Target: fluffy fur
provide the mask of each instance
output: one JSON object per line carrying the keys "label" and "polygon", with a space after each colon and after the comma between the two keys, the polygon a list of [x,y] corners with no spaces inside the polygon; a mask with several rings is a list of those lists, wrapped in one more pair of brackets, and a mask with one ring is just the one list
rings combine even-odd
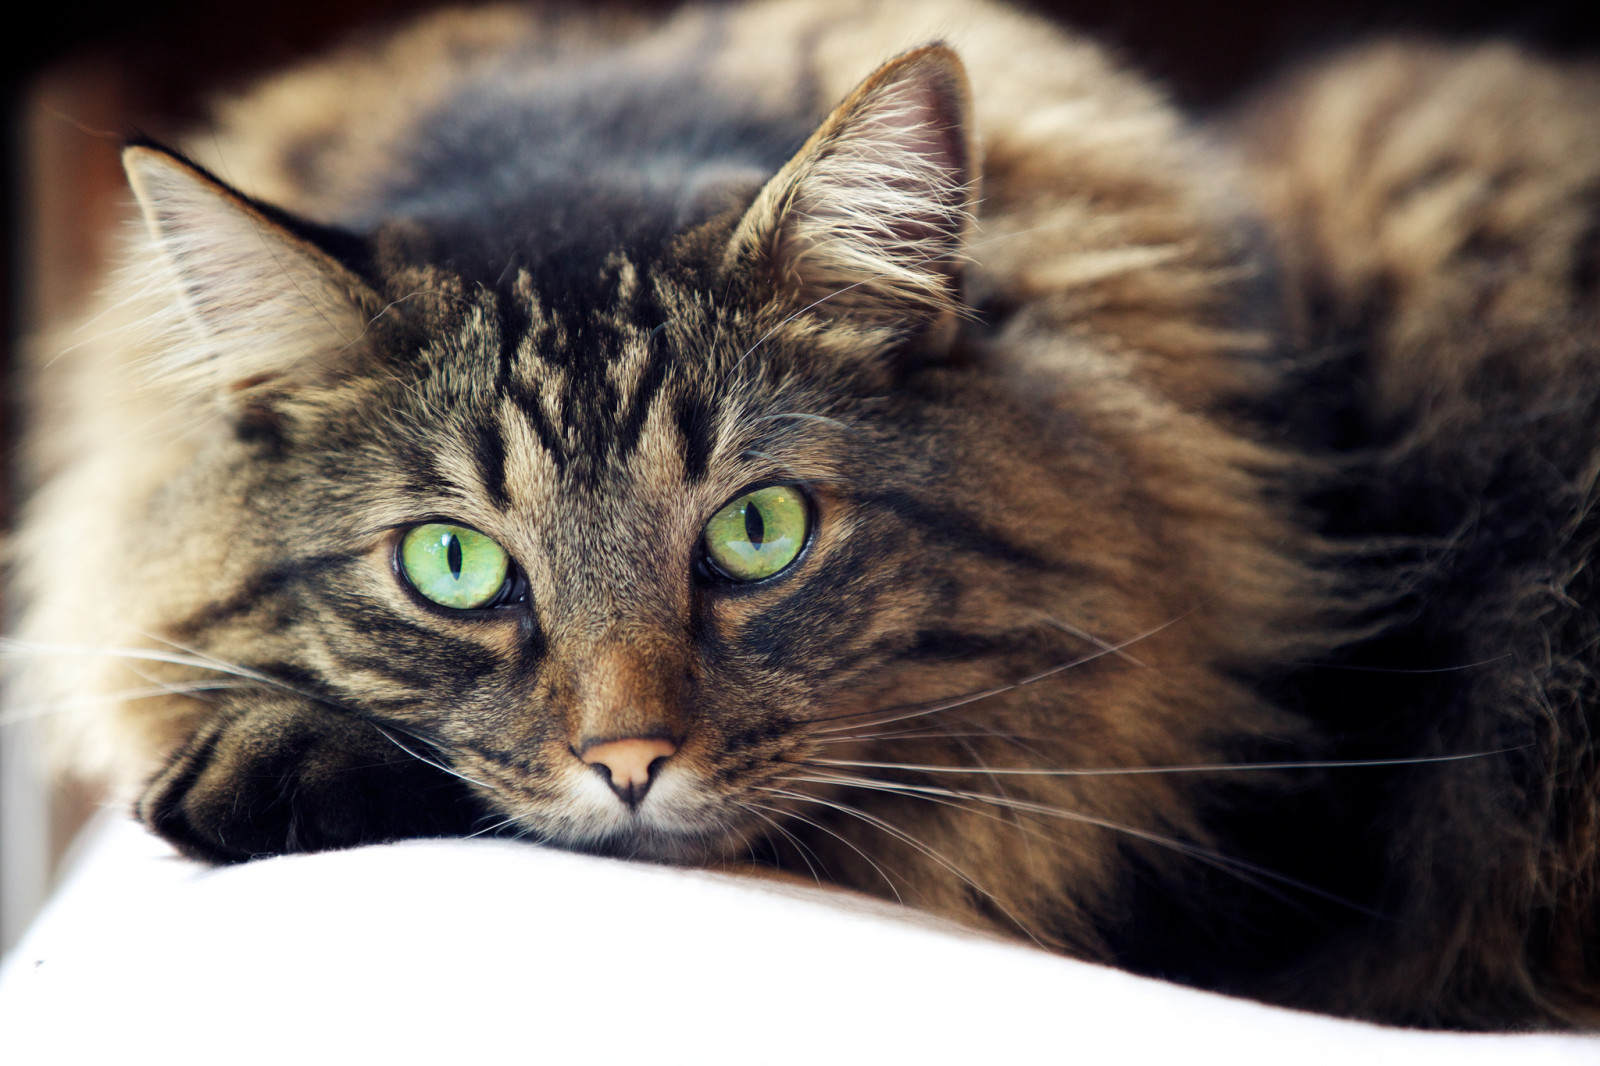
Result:
{"label": "fluffy fur", "polygon": [[[417,835],[500,832],[602,853],[694,863],[759,862],[924,907],[1056,949],[1276,1001],[1398,1022],[1476,1027],[1594,1023],[1600,1015],[1588,561],[1596,372],[1596,80],[1507,50],[1376,49],[1299,76],[1209,136],[1191,131],[1155,91],[1082,40],[988,3],[780,1],[629,22],[501,9],[443,15],[287,74],[226,105],[191,158],[143,144],[124,157],[145,219],[91,339],[41,370],[37,389],[65,409],[33,434],[36,491],[17,541],[22,699],[58,708],[60,748],[72,765],[136,796],[140,816],[191,854],[218,862]],[[773,579],[736,586],[705,566],[699,539],[708,517],[752,485],[803,486],[813,533],[797,563]],[[397,571],[404,530],[441,519],[478,528],[512,555],[521,595],[490,609],[456,613],[425,602]],[[580,752],[631,736],[671,746],[642,802],[624,802]]]}

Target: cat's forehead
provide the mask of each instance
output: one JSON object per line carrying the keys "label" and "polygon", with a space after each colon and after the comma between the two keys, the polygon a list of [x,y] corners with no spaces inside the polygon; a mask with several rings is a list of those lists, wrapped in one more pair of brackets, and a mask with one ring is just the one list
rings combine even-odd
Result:
{"label": "cat's forehead", "polygon": [[426,338],[412,357],[411,384],[394,388],[391,418],[445,457],[452,485],[464,484],[498,508],[615,507],[618,501],[691,490],[717,495],[736,488],[750,466],[745,454],[779,426],[763,426],[757,419],[783,397],[746,371],[760,366],[760,351],[741,364],[751,328],[734,313],[721,314],[702,294],[661,283],[628,256],[611,256],[586,299],[563,299],[542,289],[532,271],[520,270],[499,288],[462,288],[425,327]]}

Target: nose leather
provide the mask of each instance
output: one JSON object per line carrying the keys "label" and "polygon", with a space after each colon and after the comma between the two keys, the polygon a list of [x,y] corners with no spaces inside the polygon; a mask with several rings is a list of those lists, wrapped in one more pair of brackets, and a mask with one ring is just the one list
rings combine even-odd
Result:
{"label": "nose leather", "polygon": [[671,741],[657,737],[630,737],[615,740],[587,743],[579,755],[584,763],[605,769],[611,787],[625,803],[634,806],[641,802],[653,781],[659,761],[671,757],[678,749]]}

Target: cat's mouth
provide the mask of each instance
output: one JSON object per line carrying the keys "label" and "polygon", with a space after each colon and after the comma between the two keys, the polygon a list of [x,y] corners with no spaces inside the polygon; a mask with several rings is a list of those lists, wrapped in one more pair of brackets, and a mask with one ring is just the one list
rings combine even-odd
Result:
{"label": "cat's mouth", "polygon": [[566,777],[563,802],[539,801],[512,812],[517,834],[571,850],[614,857],[671,863],[700,864],[726,857],[748,843],[748,836],[729,807],[710,795],[691,773],[674,769],[663,771],[642,798],[631,802],[597,774],[578,771]]}

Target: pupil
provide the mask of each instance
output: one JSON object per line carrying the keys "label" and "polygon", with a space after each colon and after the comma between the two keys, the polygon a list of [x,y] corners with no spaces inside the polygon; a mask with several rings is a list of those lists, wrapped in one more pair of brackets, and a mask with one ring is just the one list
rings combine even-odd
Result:
{"label": "pupil", "polygon": [[763,545],[765,537],[765,524],[758,507],[752,501],[744,506],[744,525],[748,541],[758,549]]}
{"label": "pupil", "polygon": [[453,578],[459,582],[462,569],[462,550],[459,538],[453,534],[446,534],[446,544],[447,562]]}

